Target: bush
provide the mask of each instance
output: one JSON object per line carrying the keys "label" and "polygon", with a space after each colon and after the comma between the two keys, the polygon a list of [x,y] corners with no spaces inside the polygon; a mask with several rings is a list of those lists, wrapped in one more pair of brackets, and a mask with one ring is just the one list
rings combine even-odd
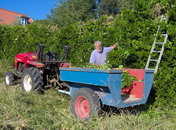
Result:
{"label": "bush", "polygon": [[[148,11],[143,11],[139,12],[134,10],[123,10],[122,13],[111,20],[110,21],[108,16],[104,16],[97,20],[90,20],[86,22],[75,23],[65,27],[61,28],[56,28],[51,26],[41,25],[37,23],[25,26],[0,26],[0,59],[7,59],[8,61],[12,61],[12,59],[16,54],[20,52],[33,51],[36,47],[36,43],[43,43],[47,46],[46,50],[51,50],[60,54],[60,56],[63,52],[62,49],[64,45],[69,45],[71,49],[68,60],[74,64],[78,65],[88,63],[91,51],[93,50],[93,43],[95,40],[99,40],[103,41],[104,45],[107,46],[111,45],[117,42],[119,43],[119,47],[110,53],[109,58],[109,63],[115,67],[121,65],[126,67],[139,68],[144,68],[149,54],[150,49],[154,39],[154,35],[157,29],[158,22],[150,16]],[[176,39],[176,25],[170,23],[166,26],[169,33],[169,40],[170,40],[167,44],[165,52],[157,75],[155,79],[154,87],[156,91],[156,101],[154,107],[160,107],[165,106],[166,103],[169,106],[174,106],[175,98],[176,100],[175,91],[176,83],[174,79],[176,69],[175,65],[176,61],[175,55],[176,47],[174,43]]]}

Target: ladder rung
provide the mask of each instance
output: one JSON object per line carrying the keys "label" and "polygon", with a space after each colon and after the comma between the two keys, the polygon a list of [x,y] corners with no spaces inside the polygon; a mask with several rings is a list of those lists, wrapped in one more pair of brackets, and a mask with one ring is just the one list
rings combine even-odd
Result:
{"label": "ladder rung", "polygon": [[168,34],[161,34],[164,36],[168,36]]}
{"label": "ladder rung", "polygon": [[158,44],[163,45],[165,43],[163,42],[155,42],[155,44]]}
{"label": "ladder rung", "polygon": [[155,69],[151,68],[144,68],[147,70],[151,70],[155,71]]}
{"label": "ladder rung", "polygon": [[161,53],[161,51],[154,50],[151,52]]}
{"label": "ladder rung", "polygon": [[159,60],[155,59],[150,59],[150,61],[154,61],[157,62]]}

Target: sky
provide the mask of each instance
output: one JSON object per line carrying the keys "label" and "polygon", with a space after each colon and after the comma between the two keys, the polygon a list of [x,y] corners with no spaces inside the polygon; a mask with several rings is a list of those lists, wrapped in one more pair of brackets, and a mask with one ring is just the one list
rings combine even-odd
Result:
{"label": "sky", "polygon": [[55,7],[59,1],[60,0],[0,0],[0,8],[2,8],[12,11],[24,14],[34,19],[35,20],[39,20],[47,18],[47,15],[49,15],[51,10],[51,9]]}

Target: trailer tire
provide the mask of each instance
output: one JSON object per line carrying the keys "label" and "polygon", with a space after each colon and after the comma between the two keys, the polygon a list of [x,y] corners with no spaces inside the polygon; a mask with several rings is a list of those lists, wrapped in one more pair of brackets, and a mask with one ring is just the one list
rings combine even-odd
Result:
{"label": "trailer tire", "polygon": [[22,80],[22,89],[27,92],[35,91],[39,92],[43,92],[43,87],[44,83],[43,80],[43,76],[39,69],[32,67],[25,69],[24,72]]}
{"label": "trailer tire", "polygon": [[86,88],[81,88],[80,90],[75,93],[71,100],[70,105],[70,109],[73,115],[80,120],[89,120],[90,118],[98,116],[101,112],[101,107],[100,100],[98,96],[92,89]]}
{"label": "trailer tire", "polygon": [[12,72],[6,72],[5,75],[5,85],[7,86],[11,86],[15,85],[15,79],[16,77],[14,73]]}

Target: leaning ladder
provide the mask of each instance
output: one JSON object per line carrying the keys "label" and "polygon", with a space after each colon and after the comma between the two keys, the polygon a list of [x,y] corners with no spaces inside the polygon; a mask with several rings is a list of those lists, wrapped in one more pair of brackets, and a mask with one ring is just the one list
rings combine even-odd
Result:
{"label": "leaning ladder", "polygon": [[[159,25],[156,33],[155,36],[154,43],[153,41],[152,47],[150,51],[149,57],[148,58],[147,63],[145,67],[146,70],[154,70],[154,73],[157,73],[158,68],[163,54],[164,52],[164,47],[166,43],[168,38],[168,34],[166,32],[162,32],[161,27],[161,25]],[[161,16],[160,22],[167,22],[167,20],[165,16]],[[159,42],[158,37],[162,37],[162,41],[160,41]],[[155,55],[155,58],[153,58],[153,55]],[[159,47],[159,51],[158,49]]]}

